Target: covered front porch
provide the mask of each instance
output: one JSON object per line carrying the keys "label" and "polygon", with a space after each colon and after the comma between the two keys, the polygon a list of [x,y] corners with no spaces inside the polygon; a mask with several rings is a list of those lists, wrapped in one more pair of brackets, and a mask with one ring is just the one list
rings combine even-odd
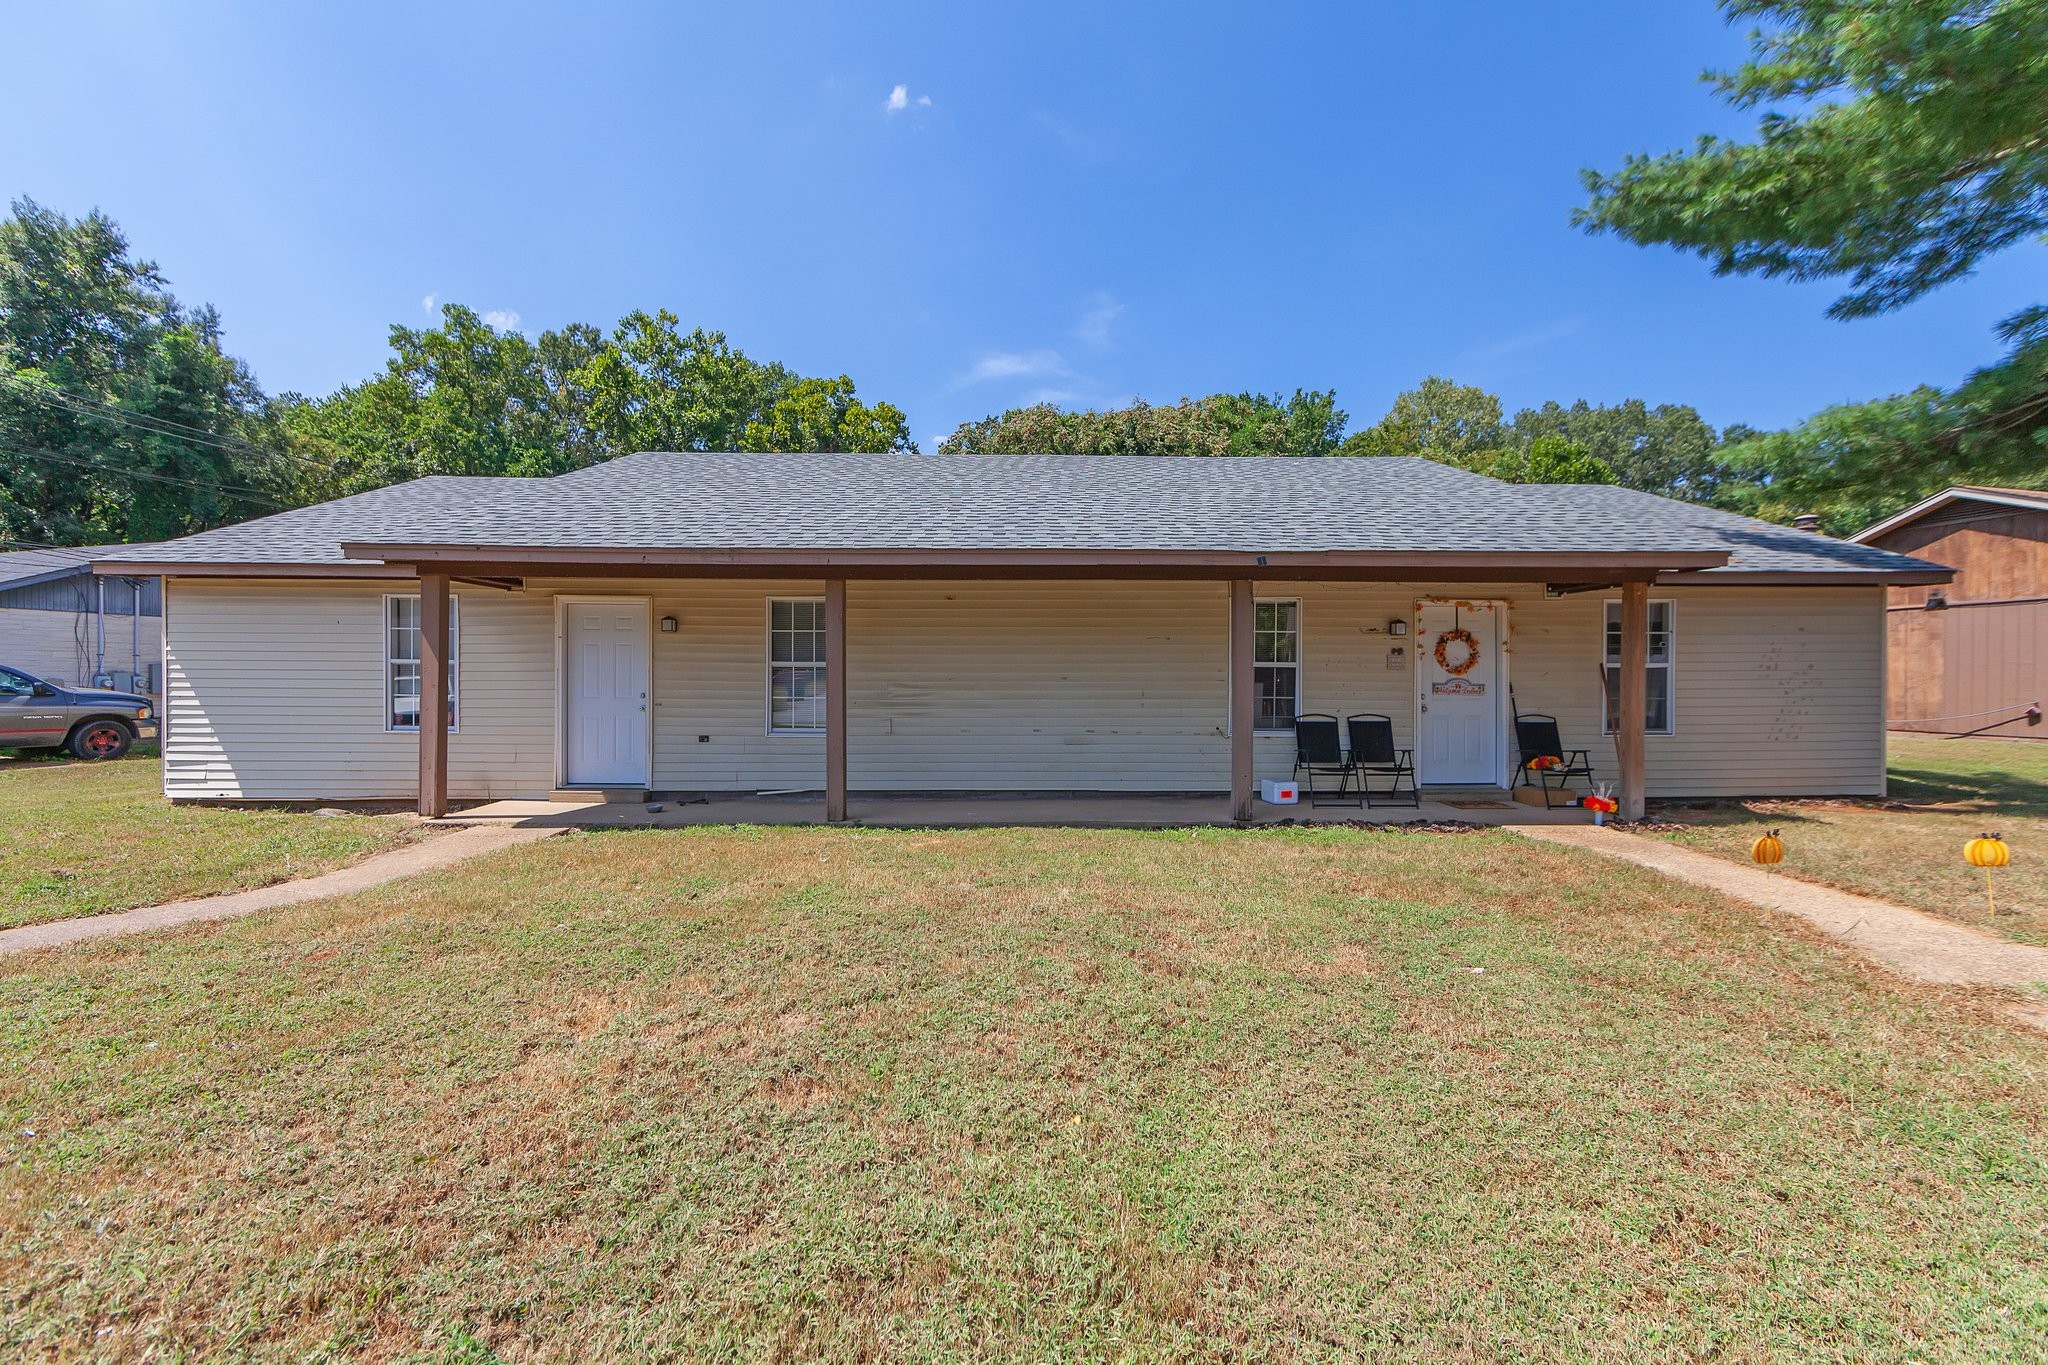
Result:
{"label": "covered front porch", "polygon": [[[431,819],[450,814],[448,698],[451,593],[553,597],[556,604],[556,802],[542,789],[465,813],[465,819],[614,823],[1149,824],[1571,820],[1583,814],[1521,806],[1506,791],[1515,778],[1507,614],[1570,599],[1577,609],[1535,614],[1554,623],[1549,683],[1525,682],[1522,711],[1577,709],[1572,743],[1598,743],[1624,819],[1642,813],[1650,588],[1659,575],[1711,567],[1721,556],[1705,553],[1320,554],[1259,556],[1227,553],[926,556],[726,552],[710,563],[699,553],[537,551],[482,560],[474,548],[348,545],[352,558],[377,557],[420,584],[419,811]],[[1278,806],[1259,801],[1259,782],[1291,775],[1293,739],[1270,705],[1274,682],[1259,610],[1276,599],[1312,602],[1320,630],[1344,635],[1303,669],[1318,675],[1288,703],[1303,711],[1372,711],[1390,717],[1404,745],[1423,747],[1454,700],[1487,721],[1486,748],[1459,768],[1454,792],[1424,764],[1420,807]],[[770,721],[755,737],[693,721],[693,712],[742,709],[743,672],[676,682],[708,655],[748,648],[776,670],[770,611],[785,593],[813,601],[817,690],[800,733],[778,733],[776,688],[753,674],[754,707],[768,690]],[[619,640],[642,628],[645,651],[606,687],[618,701],[604,718],[628,757],[617,778],[579,781],[572,753],[591,726],[576,715],[575,611],[606,602]],[[1421,637],[1429,605],[1499,614],[1487,646],[1492,688],[1456,678],[1428,686]],[[719,745],[754,751],[703,804],[632,814],[650,793],[706,791],[688,777]],[[1614,601],[1620,651],[1612,735],[1601,734],[1599,599]],[[1133,628],[1066,622],[1048,603],[1133,605]],[[1138,725],[1075,721],[1088,702],[1145,711]],[[577,803],[577,787],[626,788],[631,804]],[[1385,666],[1356,646],[1367,635],[1390,645]]]}

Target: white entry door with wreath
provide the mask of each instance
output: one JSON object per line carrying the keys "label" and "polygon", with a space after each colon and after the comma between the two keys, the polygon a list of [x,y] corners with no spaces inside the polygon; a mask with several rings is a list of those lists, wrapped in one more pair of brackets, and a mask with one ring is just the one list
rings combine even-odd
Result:
{"label": "white entry door with wreath", "polygon": [[1415,676],[1417,681],[1416,762],[1418,783],[1438,785],[1504,785],[1507,771],[1507,672],[1504,654],[1506,607],[1503,602],[1418,602]]}

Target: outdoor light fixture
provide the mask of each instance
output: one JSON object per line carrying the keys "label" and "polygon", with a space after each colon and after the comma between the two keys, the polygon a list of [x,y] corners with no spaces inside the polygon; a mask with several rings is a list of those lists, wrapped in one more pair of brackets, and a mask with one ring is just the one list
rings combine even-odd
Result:
{"label": "outdoor light fixture", "polygon": [[664,633],[675,633],[678,628],[677,618],[673,616],[663,616],[659,621],[659,630]]}
{"label": "outdoor light fixture", "polygon": [[1388,621],[1387,632],[1390,636],[1405,637],[1408,632],[1408,623],[1402,619],[1395,619]]}

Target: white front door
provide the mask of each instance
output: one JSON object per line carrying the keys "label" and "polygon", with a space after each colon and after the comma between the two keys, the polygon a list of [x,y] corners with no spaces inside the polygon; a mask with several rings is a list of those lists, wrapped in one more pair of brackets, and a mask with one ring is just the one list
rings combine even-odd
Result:
{"label": "white front door", "polygon": [[648,782],[649,686],[647,604],[639,600],[567,602],[563,607],[564,781],[572,785],[644,785]]}
{"label": "white front door", "polygon": [[[1417,721],[1417,780],[1426,785],[1500,785],[1505,781],[1504,672],[1501,651],[1503,608],[1497,603],[1419,603],[1416,635]],[[1452,633],[1462,630],[1470,639]]]}

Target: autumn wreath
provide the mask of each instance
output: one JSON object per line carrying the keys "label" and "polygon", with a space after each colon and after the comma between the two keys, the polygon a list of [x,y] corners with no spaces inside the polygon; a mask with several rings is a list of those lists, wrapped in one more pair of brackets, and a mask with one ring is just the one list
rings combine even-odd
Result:
{"label": "autumn wreath", "polygon": [[[1478,642],[1471,632],[1461,628],[1455,628],[1440,635],[1434,649],[1434,659],[1439,668],[1451,676],[1462,676],[1472,670],[1480,660],[1480,651]],[[1464,658],[1455,664],[1450,661],[1447,652],[1447,647],[1455,643],[1462,643],[1466,650]]]}

